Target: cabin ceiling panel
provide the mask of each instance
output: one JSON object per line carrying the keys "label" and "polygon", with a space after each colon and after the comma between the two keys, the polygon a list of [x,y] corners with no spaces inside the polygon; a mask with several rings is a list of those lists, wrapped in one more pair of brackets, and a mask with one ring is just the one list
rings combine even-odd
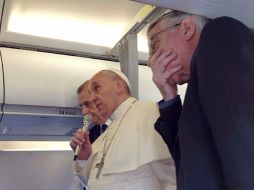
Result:
{"label": "cabin ceiling panel", "polygon": [[254,28],[254,1],[252,0],[240,0],[242,1],[236,0],[176,0],[135,0],[133,1],[150,4],[157,6],[184,11],[196,14],[204,15],[210,18],[213,18],[221,16],[229,16],[237,19],[243,22],[247,25],[252,28]]}
{"label": "cabin ceiling panel", "polygon": [[[44,49],[53,50],[73,51],[80,54],[85,53],[104,55],[113,47],[122,36],[125,29],[131,21],[144,5],[144,4],[126,0],[112,0],[108,1],[104,0],[45,0],[40,2],[32,0],[9,0],[5,2],[1,35],[0,37],[2,44],[11,46],[13,45],[23,47],[39,47]],[[145,33],[139,36],[139,49],[141,56],[148,51]]]}

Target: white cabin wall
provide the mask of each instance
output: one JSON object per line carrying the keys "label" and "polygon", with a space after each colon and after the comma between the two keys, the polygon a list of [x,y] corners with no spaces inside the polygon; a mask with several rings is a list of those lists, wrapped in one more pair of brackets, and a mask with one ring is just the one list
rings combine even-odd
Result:
{"label": "white cabin wall", "polygon": [[[1,51],[4,65],[6,94],[5,103],[8,104],[31,105],[46,106],[73,107],[78,105],[76,90],[85,80],[87,80],[97,72],[103,69],[113,68],[120,69],[120,64],[117,62],[80,57],[33,51],[5,48],[1,48]],[[145,66],[139,65],[139,100],[154,101],[159,101],[161,98],[159,91],[152,81],[152,73],[149,67]]]}
{"label": "white cabin wall", "polygon": [[72,161],[73,155],[72,151],[37,151],[29,152],[0,152],[0,156],[1,160],[0,165],[0,189],[3,190],[53,190],[72,190],[73,188],[74,176],[72,172]]}

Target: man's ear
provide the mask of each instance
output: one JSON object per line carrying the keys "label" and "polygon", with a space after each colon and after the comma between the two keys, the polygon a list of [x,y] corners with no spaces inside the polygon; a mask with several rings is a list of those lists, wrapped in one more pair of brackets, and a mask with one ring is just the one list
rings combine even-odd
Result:
{"label": "man's ear", "polygon": [[184,38],[184,39],[188,41],[192,39],[193,38],[196,31],[196,25],[194,19],[191,17],[186,17],[186,19],[185,17],[181,23],[181,31]]}
{"label": "man's ear", "polygon": [[122,80],[119,78],[117,78],[116,81],[117,93],[120,94],[124,91],[124,84],[123,80]]}

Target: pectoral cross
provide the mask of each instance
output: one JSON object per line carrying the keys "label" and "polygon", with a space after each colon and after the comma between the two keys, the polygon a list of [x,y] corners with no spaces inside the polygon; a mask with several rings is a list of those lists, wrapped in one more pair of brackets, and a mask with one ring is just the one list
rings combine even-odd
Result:
{"label": "pectoral cross", "polygon": [[96,164],[96,166],[94,167],[98,168],[96,176],[96,179],[99,179],[102,169],[104,165],[104,156],[105,158],[104,154],[100,162]]}

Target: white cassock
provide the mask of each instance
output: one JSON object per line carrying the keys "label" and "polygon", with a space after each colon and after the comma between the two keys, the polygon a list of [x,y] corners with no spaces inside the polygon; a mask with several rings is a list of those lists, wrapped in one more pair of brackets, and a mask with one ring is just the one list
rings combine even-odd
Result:
{"label": "white cassock", "polygon": [[[108,128],[92,145],[93,152],[87,161],[81,162],[79,161],[74,163],[74,171],[80,179],[82,183],[88,187],[88,190],[176,190],[175,170],[174,163],[170,155],[167,147],[160,136],[154,129],[154,124],[159,116],[159,112],[157,104],[154,102],[139,102],[134,98],[130,97],[119,106],[118,107],[111,116],[112,122]],[[101,160],[105,151],[106,153],[104,163],[99,178],[95,178],[99,169],[96,166]]]}

